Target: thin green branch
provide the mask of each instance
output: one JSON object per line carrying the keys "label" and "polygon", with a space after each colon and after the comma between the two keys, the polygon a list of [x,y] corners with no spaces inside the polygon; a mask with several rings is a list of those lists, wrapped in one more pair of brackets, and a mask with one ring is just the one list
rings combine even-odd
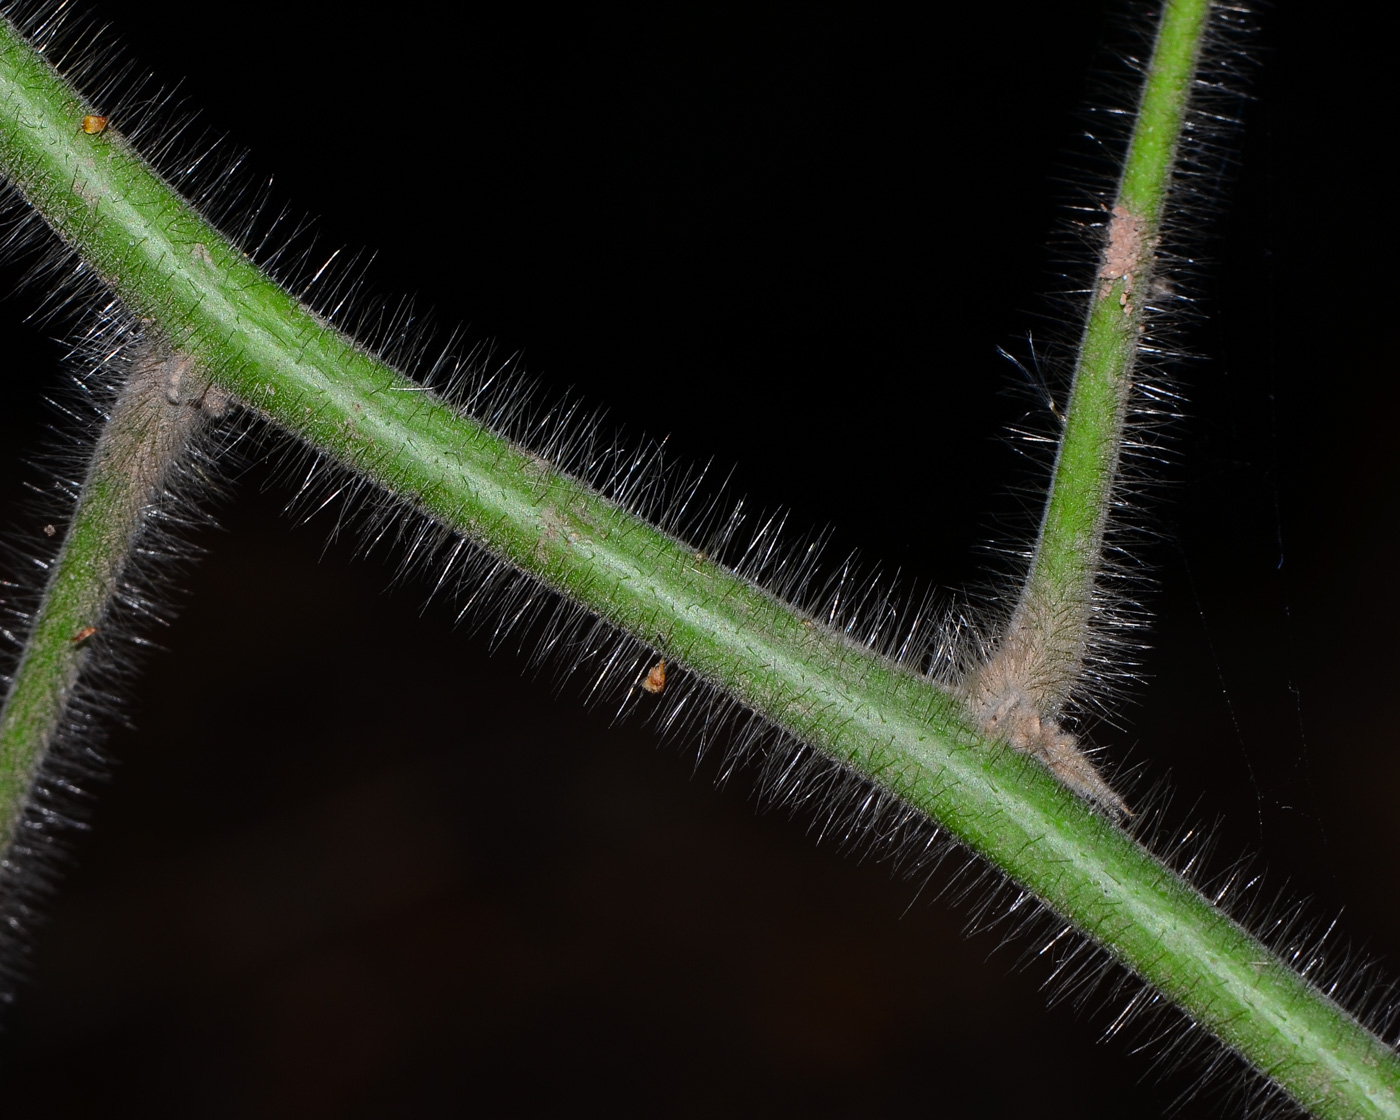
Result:
{"label": "thin green branch", "polygon": [[316,448],[724,689],[772,721],[921,810],[1051,906],[1322,1117],[1400,1116],[1400,1063],[1389,1049],[1034,761],[987,739],[967,705],[916,674],[852,644],[427,394],[300,307],[161,182],[113,129],[91,136],[79,127],[85,110],[78,96],[6,24],[0,30],[0,168],[81,258],[137,312],[150,318],[220,386]]}
{"label": "thin green branch", "polygon": [[1073,789],[1123,813],[1128,807],[1097,773],[1071,734],[1058,724],[1062,709],[1083,676],[1086,653],[1091,645],[1096,581],[1103,568],[1105,531],[1113,501],[1137,354],[1145,327],[1145,296],[1151,288],[1163,216],[1211,0],[1167,0],[1164,10],[1092,292],[1047,502],[1029,572],[1015,608],[990,657],[969,677],[964,690],[983,730],[1041,759]]}
{"label": "thin green branch", "polygon": [[137,541],[151,513],[157,508],[170,474],[200,422],[202,394],[191,397],[190,359],[182,355],[158,354],[153,343],[143,343],[130,362],[130,373],[100,436],[79,498],[31,628],[0,718],[0,859],[6,872],[12,870],[12,847],[45,757],[61,729],[95,645],[107,640],[105,621]]}
{"label": "thin green branch", "polygon": [[1103,566],[1103,538],[1117,473],[1135,361],[1144,327],[1146,296],[1151,287],[1164,210],[1209,7],[1209,0],[1171,0],[1166,8],[1129,147],[1084,330],[1050,493],[1029,576],[1010,629],[1026,631],[1042,667],[1027,674],[1042,692],[1037,698],[1047,711],[1057,709],[1080,676],[1096,575]]}

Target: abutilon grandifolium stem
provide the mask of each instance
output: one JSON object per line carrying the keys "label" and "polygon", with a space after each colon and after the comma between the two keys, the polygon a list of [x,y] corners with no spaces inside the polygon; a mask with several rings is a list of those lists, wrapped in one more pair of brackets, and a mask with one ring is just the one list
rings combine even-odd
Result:
{"label": "abutilon grandifolium stem", "polygon": [[1041,760],[1069,786],[1094,801],[1125,814],[1128,806],[1101,776],[1060,721],[1061,711],[1083,679],[1086,656],[1094,640],[1094,608],[1105,560],[1105,532],[1115,499],[1136,362],[1146,326],[1163,219],[1210,8],[1209,0],[1168,0],[1164,9],[1093,285],[1047,500],[1029,571],[1014,610],[986,660],[970,673],[963,688],[983,732]]}
{"label": "abutilon grandifolium stem", "polygon": [[[325,456],[619,629],[654,648],[667,665],[688,669],[788,733],[921,812],[1038,898],[1320,1116],[1400,1117],[1400,1065],[1391,1049],[1038,762],[983,731],[984,713],[932,680],[852,642],[489,429],[407,379],[301,306],[161,181],[124,140],[118,118],[103,133],[87,134],[80,124],[89,107],[10,26],[0,26],[0,170],[85,264],[225,391]],[[1175,67],[1171,83],[1189,82],[1206,11],[1203,3],[1167,3],[1160,37],[1183,47],[1154,56],[1153,75]],[[1121,275],[1109,282],[1110,302],[1126,292]],[[1100,515],[1079,510],[1089,527]]]}
{"label": "abutilon grandifolium stem", "polygon": [[227,397],[199,376],[189,355],[167,350],[151,335],[107,361],[126,365],[127,376],[104,424],[58,554],[48,566],[49,576],[39,605],[31,619],[28,633],[0,718],[0,889],[10,888],[52,836],[47,817],[64,809],[54,806],[41,778],[46,758],[67,721],[73,720],[82,674],[97,649],[111,640],[107,624],[115,600],[120,596],[137,543],[166,502],[167,487],[205,417],[222,409]]}

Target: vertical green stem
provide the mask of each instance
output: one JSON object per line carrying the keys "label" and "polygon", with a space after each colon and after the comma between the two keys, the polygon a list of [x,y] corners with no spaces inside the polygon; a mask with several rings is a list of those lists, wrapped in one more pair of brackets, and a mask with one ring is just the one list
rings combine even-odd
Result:
{"label": "vertical green stem", "polygon": [[1164,9],[1087,316],[1051,488],[1029,576],[1012,622],[1011,631],[1025,630],[1043,665],[1029,674],[1037,683],[1044,711],[1057,709],[1080,674],[1096,575],[1102,567],[1103,538],[1116,477],[1129,398],[1166,201],[1209,7],[1209,0],[1168,0]]}
{"label": "vertical green stem", "polygon": [[1167,196],[1209,7],[1209,0],[1167,0],[1109,225],[1106,243],[1091,298],[1050,493],[1029,576],[1010,628],[1024,631],[1045,665],[1031,676],[1038,681],[1043,710],[1055,711],[1080,675],[1096,575],[1102,568],[1104,531],[1115,485],[1129,398]]}
{"label": "vertical green stem", "polygon": [[1073,789],[1124,813],[1126,807],[1058,722],[1062,708],[1081,678],[1091,640],[1096,582],[1104,565],[1105,528],[1112,508],[1137,353],[1145,327],[1145,311],[1168,192],[1210,7],[1210,0],[1167,0],[1093,285],[1050,490],[1029,573],[1011,617],[991,656],[971,676],[964,690],[983,730],[1042,760]]}

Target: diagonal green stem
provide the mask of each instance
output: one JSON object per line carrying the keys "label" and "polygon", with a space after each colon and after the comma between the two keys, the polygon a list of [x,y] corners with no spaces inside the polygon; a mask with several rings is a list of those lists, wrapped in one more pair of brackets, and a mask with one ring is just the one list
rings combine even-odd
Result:
{"label": "diagonal green stem", "polygon": [[31,629],[0,717],[0,851],[6,855],[0,886],[11,869],[12,848],[40,768],[69,714],[81,676],[96,646],[108,640],[103,626],[137,541],[151,513],[158,507],[172,468],[184,453],[201,420],[200,398],[188,396],[188,359],[180,355],[160,355],[150,343],[142,343],[130,363],[130,372],[94,450],[91,465]]}
{"label": "diagonal green stem", "polygon": [[[1400,1117],[1400,1063],[1386,1046],[1031,759],[988,743],[963,703],[917,675],[852,644],[423,392],[303,309],[197,215],[132,152],[115,129],[89,136],[78,127],[85,108],[77,95],[6,25],[0,25],[0,169],[83,260],[141,315],[149,317],[220,386],[326,454],[709,680],[783,728],[916,807],[1035,894],[1317,1113],[1329,1117]],[[1174,35],[1190,5],[1168,4],[1163,28]]]}

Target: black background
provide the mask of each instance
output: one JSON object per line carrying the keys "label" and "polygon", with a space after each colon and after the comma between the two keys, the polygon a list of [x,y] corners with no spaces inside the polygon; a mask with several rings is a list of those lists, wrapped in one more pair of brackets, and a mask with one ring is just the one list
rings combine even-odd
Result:
{"label": "black background", "polygon": [[[391,570],[278,515],[287,496],[253,466],[239,484],[131,701],[136,730],[112,733],[115,766],[0,1042],[7,1104],[69,1114],[370,1116],[477,1108],[497,1114],[580,1108],[704,1115],[719,1113],[1156,1116],[1199,1072],[1188,1066],[1159,1081],[1126,1041],[1094,1044],[1111,1015],[1044,1009],[1045,968],[1012,969],[1020,948],[960,933],[967,914],[809,839],[803,819],[756,811],[743,778],[715,792],[714,767],[582,706],[462,631],[414,585],[385,592]],[[790,505],[795,525],[837,524],[833,558],[853,546],[927,586],[977,582],[984,542],[1021,523],[1026,466],[1001,434],[1030,407],[995,348],[1073,336],[1043,321],[1057,257],[1047,246],[1078,159],[1091,71],[1111,71],[1095,45],[1121,37],[1096,4],[984,6],[924,24],[830,12],[721,14],[708,8],[438,13],[405,6],[364,22],[291,0],[215,12],[146,1],[91,5],[120,41],[274,178],[273,197],[319,215],[324,245],[376,248],[370,287],[415,294],[561,391],[571,386],[633,433],[671,434],[674,458],[739,463],[735,485],[759,506]],[[1397,784],[1392,452],[1396,396],[1382,134],[1383,50],[1336,15],[1292,5],[1264,12],[1238,157],[1196,279],[1207,319],[1185,339],[1204,359],[1173,368],[1188,403],[1144,561],[1156,570],[1150,680],[1099,739],[1178,791],[1172,819],[1218,821],[1219,861],[1252,850],[1270,873],[1263,891],[1313,894],[1312,910],[1393,963],[1400,948],[1392,822]],[[38,294],[5,300],[4,526],[25,534],[18,461],[41,446],[59,347],[23,322]]]}

